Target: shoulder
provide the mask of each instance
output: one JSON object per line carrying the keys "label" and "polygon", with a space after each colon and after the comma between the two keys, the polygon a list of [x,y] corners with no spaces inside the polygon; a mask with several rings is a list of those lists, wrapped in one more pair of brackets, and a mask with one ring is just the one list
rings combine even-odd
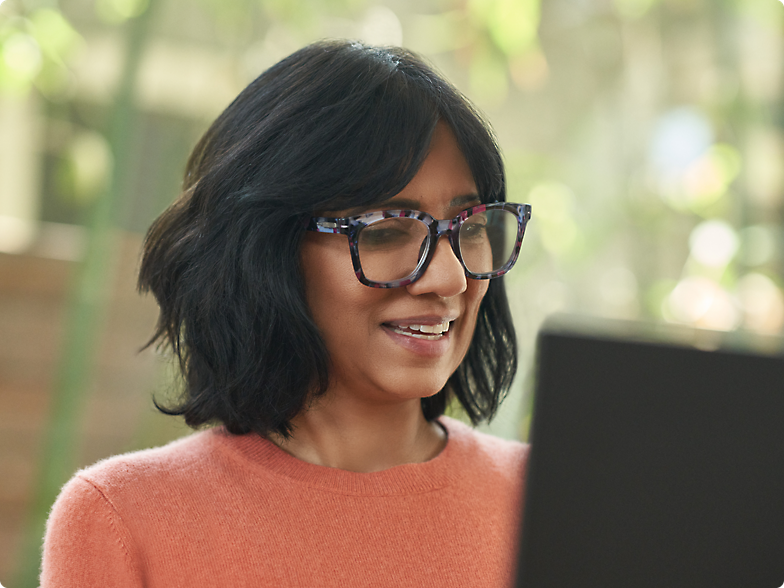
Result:
{"label": "shoulder", "polygon": [[519,441],[503,439],[477,430],[462,422],[449,417],[440,417],[439,421],[447,430],[449,442],[454,443],[464,449],[485,454],[489,457],[505,460],[518,461],[526,458],[530,446]]}
{"label": "shoulder", "polygon": [[77,472],[70,483],[64,488],[64,493],[71,486],[77,487],[82,486],[77,481],[85,482],[106,496],[112,495],[135,488],[154,493],[157,487],[164,486],[170,488],[173,483],[180,485],[202,477],[214,468],[219,445],[219,434],[214,430],[207,430],[192,434],[161,447],[132,452],[110,457]]}
{"label": "shoulder", "polygon": [[503,439],[477,431],[464,423],[448,417],[441,417],[439,420],[446,429],[448,434],[448,447],[455,460],[461,463],[461,467],[466,467],[486,473],[493,473],[513,479],[521,479],[526,469],[529,452],[529,445],[516,441]]}
{"label": "shoulder", "polygon": [[208,464],[218,462],[214,431],[203,431],[189,436],[162,447],[114,456],[77,472],[62,489],[49,515],[44,545],[41,586],[142,586],[141,555],[144,546],[137,539],[141,527],[154,535],[160,528],[161,512],[174,513],[209,475],[204,470],[216,470]]}
{"label": "shoulder", "polygon": [[[62,489],[51,510],[47,527],[46,547],[50,554],[58,550],[58,546],[69,545],[73,537],[97,536],[102,540],[118,541],[124,545],[131,545],[130,538],[142,528],[153,529],[158,528],[163,513],[191,512],[214,495],[212,491],[225,485],[227,481],[242,476],[233,467],[233,462],[224,455],[221,430],[212,429],[193,434],[161,447],[113,456],[77,472]],[[129,553],[134,550],[129,547],[123,550]]]}

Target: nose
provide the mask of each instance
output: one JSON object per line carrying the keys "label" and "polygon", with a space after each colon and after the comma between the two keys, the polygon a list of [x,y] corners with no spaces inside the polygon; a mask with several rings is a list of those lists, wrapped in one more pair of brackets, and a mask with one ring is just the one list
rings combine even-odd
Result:
{"label": "nose", "polygon": [[417,295],[434,293],[441,297],[447,298],[463,293],[467,288],[465,272],[450,246],[448,238],[439,238],[433,256],[423,275],[415,282],[406,286],[410,294]]}

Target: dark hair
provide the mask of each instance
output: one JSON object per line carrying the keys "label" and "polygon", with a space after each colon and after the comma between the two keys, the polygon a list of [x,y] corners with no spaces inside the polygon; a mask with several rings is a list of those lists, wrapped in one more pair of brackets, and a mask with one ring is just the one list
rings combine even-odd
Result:
{"label": "dark hair", "polygon": [[[182,415],[189,426],[221,422],[231,433],[290,434],[290,420],[303,408],[310,394],[324,394],[329,383],[329,354],[307,307],[298,257],[306,219],[317,210],[337,210],[383,202],[398,193],[410,182],[425,159],[437,121],[448,123],[469,165],[482,202],[506,200],[503,163],[492,133],[466,98],[415,55],[401,48],[377,48],[346,41],[324,41],[305,47],[265,71],[234,100],[199,141],[189,159],[181,196],[153,223],[145,238],[138,289],[153,292],[161,311],[151,342],[171,347],[178,359],[186,386],[178,406],[157,407],[167,414]],[[517,365],[515,336],[502,279],[494,279],[482,301],[473,339],[465,358],[441,392],[420,402],[428,421],[442,415],[454,394],[474,424],[492,417],[511,384]]]}

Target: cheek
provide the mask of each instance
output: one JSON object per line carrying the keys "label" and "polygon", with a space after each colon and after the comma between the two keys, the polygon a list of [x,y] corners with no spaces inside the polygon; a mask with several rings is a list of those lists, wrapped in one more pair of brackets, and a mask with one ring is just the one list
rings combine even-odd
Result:
{"label": "cheek", "polygon": [[480,306],[489,288],[489,280],[472,280],[467,280],[466,299],[466,306],[475,321]]}
{"label": "cheek", "polygon": [[329,325],[322,324],[326,309],[334,305],[335,295],[332,291],[338,277],[333,274],[340,269],[332,260],[338,252],[329,246],[328,239],[323,245],[317,241],[323,236],[311,234],[305,234],[300,254],[300,265],[304,282],[306,301],[312,317],[322,334],[329,331]]}
{"label": "cheek", "polygon": [[300,256],[300,261],[305,287],[306,300],[312,316],[324,339],[328,345],[347,331],[349,326],[357,322],[358,315],[367,304],[369,295],[373,294],[373,290],[361,285],[354,274],[347,243],[345,237],[334,235],[319,235],[311,233],[304,239]]}
{"label": "cheek", "polygon": [[489,284],[488,280],[469,280],[467,282],[467,288],[464,294],[465,300],[465,319],[462,329],[459,333],[460,341],[458,348],[461,361],[468,349],[474,336],[479,309],[482,301],[487,292]]}
{"label": "cheek", "polygon": [[300,265],[309,303],[321,304],[322,295],[326,295],[333,290],[347,284],[349,277],[355,281],[350,255],[346,238],[341,235],[325,235],[308,232],[303,239],[300,254]]}

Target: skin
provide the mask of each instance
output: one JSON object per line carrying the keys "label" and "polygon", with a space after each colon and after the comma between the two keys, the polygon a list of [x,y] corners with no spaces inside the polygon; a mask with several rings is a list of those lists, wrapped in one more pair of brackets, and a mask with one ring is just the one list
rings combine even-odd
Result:
{"label": "skin", "polygon": [[[332,363],[330,389],[293,419],[294,431],[290,439],[271,438],[284,450],[305,462],[359,472],[378,471],[406,463],[424,462],[436,456],[447,443],[441,425],[425,421],[419,399],[438,393],[461,362],[473,337],[479,306],[487,290],[488,281],[467,279],[447,240],[441,238],[428,269],[418,281],[404,288],[378,289],[362,285],[354,275],[346,236],[308,232],[302,245],[301,261],[309,307],[326,343]],[[480,200],[470,170],[450,128],[439,122],[434,133],[427,158],[415,177],[402,191],[378,209],[404,208],[424,211],[439,219],[450,218]],[[415,324],[433,325],[449,319],[449,332],[436,340],[424,340],[394,333],[394,325]],[[328,216],[346,216],[360,211],[331,211]]]}

